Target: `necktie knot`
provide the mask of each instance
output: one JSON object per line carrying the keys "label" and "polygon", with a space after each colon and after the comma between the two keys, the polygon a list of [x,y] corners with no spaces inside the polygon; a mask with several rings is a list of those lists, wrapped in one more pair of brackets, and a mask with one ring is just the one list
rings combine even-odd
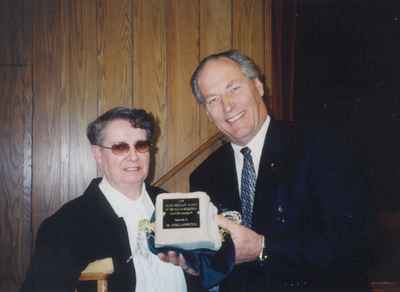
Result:
{"label": "necktie knot", "polygon": [[245,147],[240,150],[240,151],[243,155],[245,157],[249,157],[249,156],[251,153],[251,151],[249,147]]}

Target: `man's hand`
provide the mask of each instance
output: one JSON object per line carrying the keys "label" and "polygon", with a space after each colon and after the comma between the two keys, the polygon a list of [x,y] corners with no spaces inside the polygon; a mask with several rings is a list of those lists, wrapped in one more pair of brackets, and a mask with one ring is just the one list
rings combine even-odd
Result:
{"label": "man's hand", "polygon": [[252,230],[241,225],[235,223],[225,218],[221,215],[216,215],[216,221],[219,226],[229,231],[235,247],[235,263],[251,262],[257,260],[262,250],[263,236],[257,233]]}
{"label": "man's hand", "polygon": [[183,270],[185,272],[189,274],[194,276],[198,276],[200,274],[188,266],[185,259],[181,253],[179,256],[173,251],[169,251],[167,254],[163,253],[159,253],[158,256],[161,261],[173,264],[177,266],[180,266]]}

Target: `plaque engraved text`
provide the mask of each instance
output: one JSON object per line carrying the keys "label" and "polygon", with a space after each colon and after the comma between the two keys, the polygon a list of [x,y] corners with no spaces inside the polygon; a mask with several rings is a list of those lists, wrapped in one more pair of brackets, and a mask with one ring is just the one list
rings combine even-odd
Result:
{"label": "plaque engraved text", "polygon": [[188,228],[200,228],[199,202],[199,198],[189,198],[185,199],[181,198],[179,199],[163,199],[163,212],[164,216],[163,221],[163,229]]}

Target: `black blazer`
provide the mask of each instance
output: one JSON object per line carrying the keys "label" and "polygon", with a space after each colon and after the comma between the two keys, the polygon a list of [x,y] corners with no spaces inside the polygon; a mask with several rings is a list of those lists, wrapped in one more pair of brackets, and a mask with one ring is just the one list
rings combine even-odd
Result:
{"label": "black blazer", "polygon": [[[330,132],[316,129],[306,131],[272,119],[266,137],[262,152],[256,186],[253,216],[254,230],[258,233],[265,235],[269,258],[263,267],[255,262],[236,265],[234,270],[220,286],[221,291],[266,291],[297,288],[310,289],[353,287],[360,287],[362,291],[367,286],[366,269],[367,239],[366,212],[366,186],[359,169],[353,161],[352,154],[344,143],[338,143],[337,136]],[[233,149],[230,144],[225,144],[204,161],[192,174],[190,178],[191,191],[206,191],[220,210],[241,210]]]}
{"label": "black blazer", "polygon": [[[113,259],[115,271],[109,281],[110,291],[117,292],[134,291],[136,280],[132,260],[128,261],[131,255],[127,230],[123,219],[118,217],[98,186],[102,178],[97,178],[92,181],[83,195],[67,203],[52,216],[43,221],[39,229],[36,242],[36,247],[28,273],[20,292],[62,292],[66,291],[72,292],[76,286],[81,272],[92,261],[109,257]],[[146,186],[148,192],[154,203],[156,195],[165,191],[151,186]]]}

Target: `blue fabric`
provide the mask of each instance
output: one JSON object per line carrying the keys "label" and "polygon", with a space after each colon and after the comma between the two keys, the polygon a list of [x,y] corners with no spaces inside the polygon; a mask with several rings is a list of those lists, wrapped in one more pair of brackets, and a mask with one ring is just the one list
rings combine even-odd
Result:
{"label": "blue fabric", "polygon": [[[166,253],[169,251],[174,251],[178,254],[182,254],[184,257],[188,266],[197,272],[199,272],[199,276],[203,287],[208,289],[215,286],[227,277],[227,276],[233,269],[235,262],[234,244],[230,236],[226,235],[220,249],[216,251],[206,249],[184,250],[179,248],[171,247],[156,248],[154,244],[154,236],[148,236],[148,245],[150,250],[153,254]],[[154,213],[151,220],[154,221]]]}
{"label": "blue fabric", "polygon": [[247,226],[247,227],[251,228],[252,224],[252,217],[254,201],[254,195],[256,183],[256,175],[254,166],[251,154],[251,150],[247,147],[241,148],[241,152],[243,155],[243,165],[241,177],[241,195],[240,195],[242,206],[243,225]]}

